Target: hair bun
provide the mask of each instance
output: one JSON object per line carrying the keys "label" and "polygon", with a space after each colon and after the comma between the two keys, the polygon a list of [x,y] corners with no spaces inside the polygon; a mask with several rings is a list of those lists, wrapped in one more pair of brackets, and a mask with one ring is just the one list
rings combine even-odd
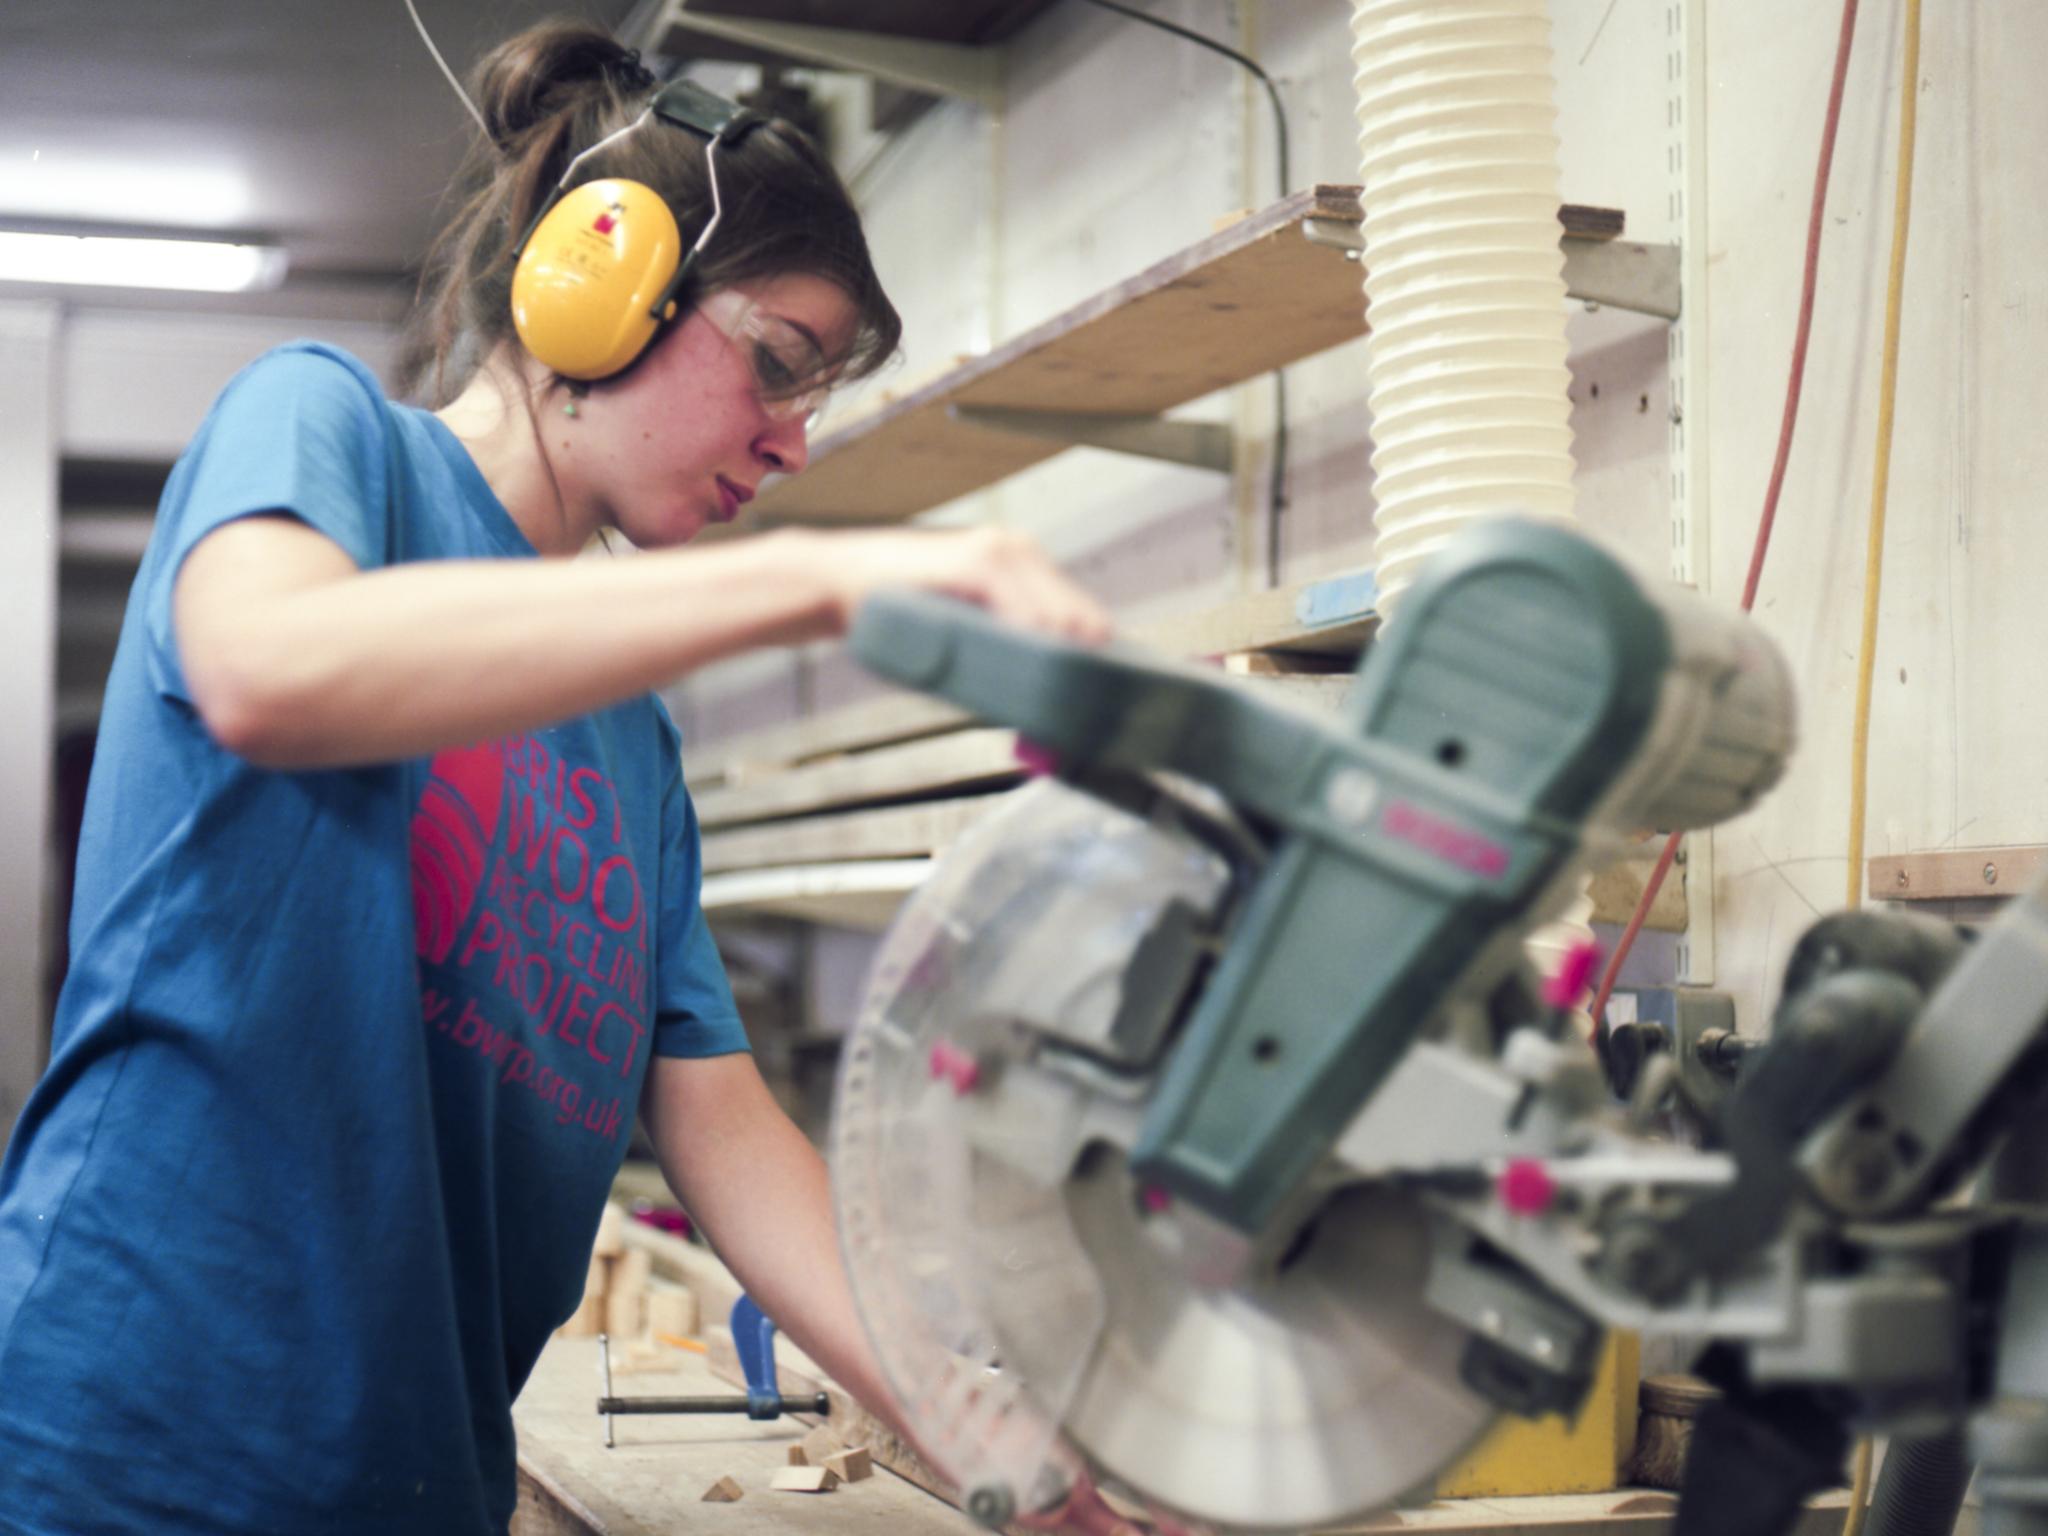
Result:
{"label": "hair bun", "polygon": [[625,48],[608,32],[584,22],[554,22],[535,27],[504,42],[484,57],[476,69],[477,98],[492,140],[501,147],[511,145],[573,103],[591,85],[607,85],[624,93],[643,91],[655,84],[655,76],[642,64],[638,50]]}
{"label": "hair bun", "polygon": [[626,48],[612,66],[612,75],[621,89],[629,93],[639,93],[651,91],[658,83],[657,76],[642,63],[640,51],[636,48]]}

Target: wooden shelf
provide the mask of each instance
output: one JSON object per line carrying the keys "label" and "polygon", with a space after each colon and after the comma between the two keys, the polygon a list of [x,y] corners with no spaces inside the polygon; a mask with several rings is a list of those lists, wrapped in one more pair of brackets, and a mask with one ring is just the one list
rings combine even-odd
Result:
{"label": "wooden shelf", "polygon": [[876,933],[892,922],[904,899],[928,877],[935,863],[929,856],[895,858],[733,870],[708,875],[703,882],[699,904],[714,918],[743,914],[775,916]]}
{"label": "wooden shelf", "polygon": [[[1148,418],[1364,335],[1362,271],[1332,228],[1354,241],[1363,217],[1356,187],[1322,186],[1285,198],[1000,346],[819,437],[802,476],[765,485],[744,525],[897,521],[976,491],[1065,451],[1065,443],[962,423],[950,414],[953,407]],[[1618,212],[1566,206],[1567,249],[1611,240],[1622,225]]]}

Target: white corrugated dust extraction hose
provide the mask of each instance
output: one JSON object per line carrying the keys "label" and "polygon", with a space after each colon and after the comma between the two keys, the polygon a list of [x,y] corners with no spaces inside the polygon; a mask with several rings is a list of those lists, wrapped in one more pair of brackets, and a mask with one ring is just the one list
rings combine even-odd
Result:
{"label": "white corrugated dust extraction hose", "polygon": [[[1479,519],[1512,513],[1560,523],[1575,521],[1556,118],[1546,0],[1352,0],[1352,27],[1363,207],[1379,612],[1386,623],[1421,563],[1461,529]],[[1538,970],[1551,975],[1571,948],[1590,941],[1591,900],[1582,895],[1564,920],[1532,935],[1528,948]]]}
{"label": "white corrugated dust extraction hose", "polygon": [[1544,0],[1354,0],[1352,25],[1363,206],[1379,592],[1382,615],[1394,609],[1419,563],[1473,519],[1510,513],[1570,521],[1574,504],[1556,127],[1548,16]]}

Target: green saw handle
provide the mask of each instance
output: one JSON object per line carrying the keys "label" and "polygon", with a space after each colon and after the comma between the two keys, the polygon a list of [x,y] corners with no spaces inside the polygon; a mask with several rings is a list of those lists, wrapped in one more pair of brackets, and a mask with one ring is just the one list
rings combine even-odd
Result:
{"label": "green saw handle", "polygon": [[1056,769],[1086,786],[1088,768],[1175,770],[1208,783],[1276,828],[1279,839],[1163,1069],[1132,1157],[1133,1170],[1244,1230],[1257,1231],[1308,1173],[1453,993],[1492,986],[1518,961],[1517,936],[1569,897],[1586,852],[1640,828],[1704,826],[1749,806],[1778,776],[1791,741],[1791,686],[1782,659],[1747,619],[1680,592],[1652,592],[1591,541],[1552,526],[1510,521],[1481,526],[1432,562],[1406,596],[1399,623],[1371,649],[1341,719],[1322,719],[1124,645],[1088,648],[1018,632],[965,605],[927,596],[881,595],[862,607],[851,638],[855,655],[880,674],[945,697],[1053,752]]}

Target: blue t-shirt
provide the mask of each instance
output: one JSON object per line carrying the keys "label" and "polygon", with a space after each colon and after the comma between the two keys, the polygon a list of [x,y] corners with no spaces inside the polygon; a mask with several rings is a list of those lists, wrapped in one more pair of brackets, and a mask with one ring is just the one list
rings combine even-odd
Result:
{"label": "blue t-shirt", "polygon": [[501,1533],[516,1502],[511,1403],[552,1331],[579,1303],[601,1204],[623,1155],[650,1057],[733,1053],[747,1044],[698,904],[700,849],[674,727],[658,700],[646,696],[553,728],[391,765],[317,772],[264,772],[220,749],[195,713],[172,632],[171,587],[198,540],[233,518],[282,510],[336,541],[365,571],[410,560],[536,557],[459,442],[430,414],[388,403],[359,362],[303,343],[264,356],[230,384],[169,480],[109,679],[80,852],[72,926],[73,967],[61,999],[50,1061],[0,1165],[0,1532]]}

